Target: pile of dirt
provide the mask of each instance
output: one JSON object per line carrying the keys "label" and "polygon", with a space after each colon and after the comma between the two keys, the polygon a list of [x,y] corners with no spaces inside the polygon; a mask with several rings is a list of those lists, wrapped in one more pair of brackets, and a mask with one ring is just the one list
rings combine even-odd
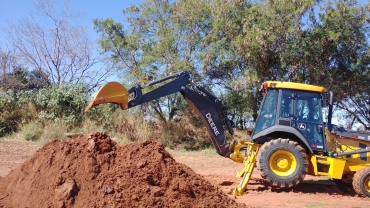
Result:
{"label": "pile of dirt", "polygon": [[223,192],[186,166],[175,161],[162,145],[153,141],[123,145],[119,145],[104,134],[95,133],[85,137],[76,138],[68,141],[56,140],[46,144],[18,168],[13,170],[6,176],[0,179],[0,207],[139,207],[244,207],[245,205],[238,204]]}

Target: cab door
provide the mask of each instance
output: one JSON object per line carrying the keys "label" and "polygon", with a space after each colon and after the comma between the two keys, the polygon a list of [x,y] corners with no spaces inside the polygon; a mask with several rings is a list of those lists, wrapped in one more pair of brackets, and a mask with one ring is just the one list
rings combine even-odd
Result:
{"label": "cab door", "polygon": [[296,121],[295,124],[295,128],[303,134],[306,138],[309,144],[313,150],[320,150],[320,151],[325,149],[324,136],[322,128],[323,124],[321,102],[321,94],[314,92],[296,91],[295,93],[296,95],[294,101],[294,111]]}

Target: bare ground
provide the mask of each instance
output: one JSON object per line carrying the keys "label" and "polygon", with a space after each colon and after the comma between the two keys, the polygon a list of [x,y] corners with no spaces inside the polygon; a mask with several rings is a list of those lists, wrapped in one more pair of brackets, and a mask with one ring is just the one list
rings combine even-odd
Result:
{"label": "bare ground", "polygon": [[[276,189],[272,188],[261,179],[257,171],[255,170],[246,192],[243,196],[236,197],[230,194],[229,197],[235,199],[240,203],[244,203],[248,206],[253,207],[333,207],[339,208],[342,207],[370,207],[370,199],[366,198],[358,197],[352,189],[346,188],[339,188],[331,181],[326,178],[318,177],[306,176],[305,180],[298,186],[287,190]],[[186,165],[226,193],[229,193],[239,183],[240,178],[235,177],[236,173],[242,169],[242,164],[238,164],[228,159],[221,157],[209,150],[198,152],[190,152],[178,151],[167,149],[177,162],[182,163]],[[24,161],[35,153],[43,144],[31,142],[0,141],[0,177],[4,177],[12,170],[21,165]]]}

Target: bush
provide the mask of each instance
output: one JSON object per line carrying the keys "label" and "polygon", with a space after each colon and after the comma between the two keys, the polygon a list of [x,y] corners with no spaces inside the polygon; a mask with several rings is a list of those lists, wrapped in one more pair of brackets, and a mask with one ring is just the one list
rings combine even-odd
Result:
{"label": "bush", "polygon": [[152,140],[156,140],[153,133],[153,127],[150,122],[145,120],[141,114],[133,109],[129,111],[123,111],[119,109],[114,105],[101,105],[91,110],[96,110],[91,112],[90,117],[92,119],[95,121],[96,126],[99,126],[99,130],[107,133],[114,137],[120,138],[120,140],[127,141],[137,141]]}
{"label": "bush", "polygon": [[0,137],[10,133],[18,130],[20,125],[24,122],[29,121],[32,115],[28,112],[28,106],[24,102],[24,97],[25,97],[23,92],[17,92],[12,90],[8,90],[0,89]]}
{"label": "bush", "polygon": [[23,126],[24,136],[25,140],[30,141],[36,141],[40,140],[41,136],[43,132],[43,126],[39,123],[35,122],[31,122]]}
{"label": "bush", "polygon": [[[80,125],[83,119],[83,112],[90,98],[88,96],[87,87],[82,84],[66,84],[62,85],[48,86],[38,90],[21,91],[7,90],[0,89],[0,137],[18,130],[21,124],[26,124],[33,121],[38,122],[45,126],[51,122],[67,125],[70,129]],[[30,134],[26,137],[31,140],[36,139],[37,135]]]}
{"label": "bush", "polygon": [[111,131],[113,121],[117,119],[117,115],[121,112],[123,112],[121,110],[117,110],[117,105],[111,104],[104,104],[93,108],[89,110],[86,114],[87,118],[94,122],[96,126],[99,126],[101,132],[107,132]]}
{"label": "bush", "polygon": [[30,100],[34,105],[38,113],[38,119],[45,123],[51,121],[58,122],[62,122],[70,126],[78,125],[82,123],[83,117],[83,111],[87,104],[89,99],[88,97],[87,86],[82,84],[64,84],[62,85],[56,85],[49,87],[47,87],[35,92],[31,97],[30,95]]}
{"label": "bush", "polygon": [[176,121],[170,121],[164,122],[149,120],[141,114],[140,109],[131,109],[128,111],[122,111],[116,105],[104,104],[91,109],[88,114],[88,118],[85,118],[83,129],[89,129],[90,133],[94,131],[102,131],[108,134],[115,139],[125,143],[129,141],[132,142],[150,140],[155,140],[160,142],[165,146],[173,148],[181,146],[187,149],[199,149],[206,148],[212,145],[211,141],[205,127],[199,127],[198,123],[194,125],[193,122],[194,118],[190,118],[187,116],[183,116]]}
{"label": "bush", "polygon": [[70,127],[70,126],[63,122],[51,122],[46,124],[45,124],[42,130],[41,140],[47,142],[56,139],[62,139],[66,138],[66,134],[68,131]]}
{"label": "bush", "polygon": [[121,111],[117,105],[109,104],[100,105],[92,109],[87,113],[82,113],[90,100],[88,95],[86,86],[79,84],[66,84],[58,86],[51,86],[35,91],[21,91],[17,92],[0,90],[0,136],[16,131],[20,126],[24,127],[17,137],[32,141],[40,140],[47,141],[58,138],[60,139],[64,138],[67,131],[86,135],[90,133],[100,131],[108,134],[117,141],[122,142],[153,140],[159,141],[164,145],[170,147],[184,147],[191,150],[206,148],[212,145],[207,132],[199,117],[192,112],[178,117],[175,121],[160,122],[160,121],[151,120],[143,115],[139,108],[133,108],[128,111]]}

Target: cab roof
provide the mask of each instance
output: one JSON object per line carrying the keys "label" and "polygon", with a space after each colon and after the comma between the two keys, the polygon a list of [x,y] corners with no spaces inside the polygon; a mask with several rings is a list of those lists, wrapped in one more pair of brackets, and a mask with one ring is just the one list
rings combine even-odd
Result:
{"label": "cab roof", "polygon": [[280,88],[285,89],[300,90],[307,91],[318,92],[323,93],[321,92],[326,92],[326,88],[319,86],[312,85],[308,84],[299,83],[291,82],[273,81],[267,81],[262,85],[262,89],[260,89],[264,91],[267,90],[269,88]]}

